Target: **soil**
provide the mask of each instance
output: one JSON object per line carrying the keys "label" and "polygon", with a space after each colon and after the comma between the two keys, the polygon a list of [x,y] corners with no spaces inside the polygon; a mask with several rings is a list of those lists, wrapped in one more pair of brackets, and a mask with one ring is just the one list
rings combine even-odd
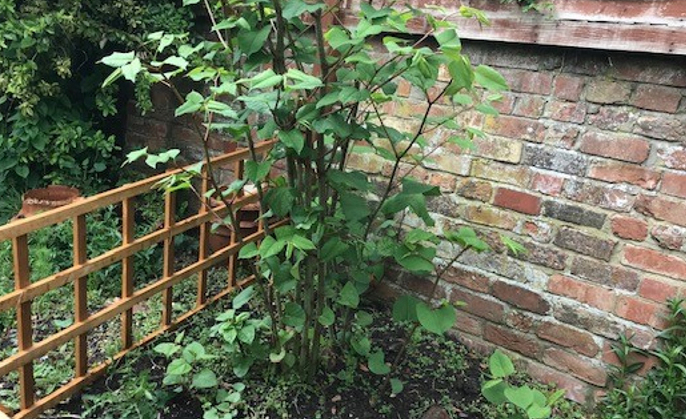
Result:
{"label": "soil", "polygon": [[[242,381],[248,386],[243,394],[246,405],[237,418],[272,418],[313,419],[318,418],[345,419],[376,419],[381,418],[404,419],[416,418],[437,419],[451,418],[483,419],[475,407],[480,402],[480,383],[483,370],[482,359],[466,350],[457,339],[425,334],[409,347],[407,355],[394,376],[400,378],[404,384],[403,391],[394,397],[384,379],[369,372],[363,359],[329,357],[327,368],[321,371],[310,386],[294,385],[295,379],[289,384],[287,379],[265,378],[256,373]],[[202,400],[188,391],[177,393],[162,391],[167,402],[154,419],[202,419],[204,412]],[[385,308],[371,307],[380,324],[372,331],[372,343],[383,347],[387,361],[393,360],[403,345],[405,330],[390,321]],[[167,360],[159,357],[150,350],[146,350],[126,367],[129,377],[147,374],[158,390],[167,390],[161,385]],[[90,396],[111,392],[121,386],[124,375],[116,373],[97,381],[86,390]],[[59,411],[43,417],[59,418],[67,415],[79,417],[99,417],[98,413],[87,416],[82,416],[85,407],[78,396],[59,407]],[[208,328],[213,317],[207,316],[203,321],[185,329],[191,336],[194,330]]]}

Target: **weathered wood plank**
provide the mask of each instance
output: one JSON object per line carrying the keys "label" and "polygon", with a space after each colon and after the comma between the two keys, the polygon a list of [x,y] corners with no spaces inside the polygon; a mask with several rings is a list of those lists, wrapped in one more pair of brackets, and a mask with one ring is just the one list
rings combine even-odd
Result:
{"label": "weathered wood plank", "polygon": [[[169,278],[173,276],[175,268],[174,236],[168,236],[164,238],[163,259],[163,278]],[[166,192],[165,197],[164,230],[168,231],[174,227],[175,223],[176,213],[175,209],[176,203],[176,194],[173,192]],[[169,287],[164,290],[163,295],[163,304],[161,320],[163,327],[171,324],[172,320],[173,310],[172,306],[173,302],[173,288]]]}
{"label": "weathered wood plank", "polygon": [[[130,245],[135,239],[134,235],[135,231],[135,212],[132,198],[123,199],[122,206],[122,248]],[[133,294],[134,290],[134,256],[128,256],[122,259],[122,298],[126,298]],[[122,349],[130,348],[133,344],[133,310],[129,309],[122,314],[121,325],[121,329]]]}

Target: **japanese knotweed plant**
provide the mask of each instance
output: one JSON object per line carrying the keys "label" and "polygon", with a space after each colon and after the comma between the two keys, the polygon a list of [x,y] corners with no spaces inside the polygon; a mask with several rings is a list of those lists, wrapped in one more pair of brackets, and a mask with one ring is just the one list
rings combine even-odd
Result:
{"label": "japanese knotweed plant", "polygon": [[[259,361],[311,377],[321,364],[322,354],[332,354],[349,347],[365,358],[371,373],[389,376],[391,370],[382,351],[372,344],[365,331],[374,318],[359,308],[361,295],[376,281],[381,281],[390,260],[412,273],[432,278],[436,286],[444,269],[434,265],[440,240],[452,242],[457,250],[450,266],[464,251],[484,251],[488,247],[470,228],[432,232],[435,222],[427,208],[427,200],[441,194],[439,188],[412,178],[415,168],[434,164],[430,158],[446,146],[468,148],[482,132],[463,123],[460,116],[468,112],[498,114],[491,104],[507,86],[502,76],[485,65],[473,66],[463,53],[455,26],[435,10],[430,13],[411,8],[377,7],[364,1],[355,23],[341,24],[338,12],[342,3],[295,0],[184,0],[185,4],[205,8],[211,22],[212,35],[197,44],[184,43],[189,36],[159,32],[151,35],[146,51],[114,53],[101,61],[115,68],[106,84],[123,77],[132,81],[141,78],[170,87],[181,102],[175,114],[193,117],[207,154],[210,135],[223,134],[250,149],[252,158],[245,165],[245,176],[222,190],[223,201],[231,207],[234,193],[247,183],[255,185],[266,218],[277,216],[290,221],[275,230],[266,226],[266,237],[258,244],[245,245],[239,257],[250,260],[257,281],[241,294],[241,300],[260,295],[266,317],[258,337],[231,343],[240,374]],[[420,327],[441,335],[452,327],[456,319],[455,307],[445,301],[437,304],[431,296],[423,299],[400,297],[393,310],[395,318],[410,325],[409,331]],[[389,105],[409,100],[398,95],[400,83],[412,86],[412,97],[421,103],[414,120],[400,125],[387,112]],[[384,161],[386,177],[373,179],[363,171],[351,168],[349,162],[367,152]],[[215,192],[221,189],[211,170],[202,171],[198,168],[169,180],[167,188],[191,187],[190,176],[206,173]],[[425,19],[429,28],[423,36],[411,35],[408,25],[415,19]],[[275,139],[275,144],[268,156],[260,159],[254,149],[258,142]],[[189,78],[199,87],[184,95],[175,85]],[[462,6],[460,15],[486,21],[479,11]],[[153,156],[142,150],[129,158],[147,155],[150,163],[168,160],[170,155]],[[417,228],[401,228],[404,215],[411,215]],[[236,226],[236,218],[231,210],[224,222]],[[386,380],[398,391],[401,382]],[[284,170],[274,176],[277,161]],[[200,164],[211,165],[208,157]]]}

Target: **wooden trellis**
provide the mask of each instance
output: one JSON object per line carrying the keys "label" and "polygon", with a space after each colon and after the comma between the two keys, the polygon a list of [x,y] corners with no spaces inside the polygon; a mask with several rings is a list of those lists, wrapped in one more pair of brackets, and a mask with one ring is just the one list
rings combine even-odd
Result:
{"label": "wooden trellis", "polygon": [[[251,281],[252,277],[235,280],[236,257],[242,245],[260,240],[264,234],[261,222],[257,232],[246,237],[239,244],[234,235],[228,246],[209,255],[208,239],[210,224],[216,215],[225,216],[230,209],[222,205],[213,208],[212,213],[202,204],[198,213],[181,220],[176,220],[173,192],[166,195],[164,227],[139,238],[134,237],[134,197],[152,191],[157,183],[172,174],[180,173],[183,169],[179,169],[111,190],[35,216],[13,222],[0,228],[0,241],[12,240],[15,290],[0,297],[0,312],[16,308],[17,332],[17,353],[0,361],[0,378],[15,370],[19,372],[20,409],[12,418],[34,418],[77,392],[105,371],[108,365],[133,349],[149,342],[162,333],[172,329],[213,302],[225,296],[235,288]],[[73,266],[48,277],[32,282],[30,276],[28,233],[72,219],[74,241]],[[48,292],[73,283],[74,288],[74,324],[37,342],[33,342],[32,301]],[[37,400],[33,368],[34,361],[69,341],[74,341],[75,371],[73,380],[44,397]],[[114,204],[122,204],[122,244],[96,257],[87,258],[86,214]],[[122,263],[121,298],[97,312],[89,313],[87,307],[87,275],[119,262]],[[121,336],[122,350],[111,360],[90,367],[88,360],[86,339],[88,332],[102,324],[117,317],[121,317]],[[164,245],[163,275],[160,279],[136,291],[134,287],[133,255],[160,242]],[[163,310],[160,328],[138,341],[133,341],[133,307],[157,295],[163,295]],[[183,269],[174,271],[173,237],[195,228],[200,228],[199,259]],[[175,319],[172,312],[172,286],[193,275],[198,275],[196,306]],[[207,297],[207,270],[229,258],[230,266],[229,278],[223,291],[211,297]],[[246,148],[214,158],[213,167],[233,166],[238,177],[242,172],[243,163],[250,155]],[[232,205],[233,211],[258,201],[257,195],[241,193]],[[262,155],[271,149],[273,140],[256,144],[255,152]],[[210,186],[205,178],[200,189],[203,196]],[[10,411],[0,403],[0,417]]]}

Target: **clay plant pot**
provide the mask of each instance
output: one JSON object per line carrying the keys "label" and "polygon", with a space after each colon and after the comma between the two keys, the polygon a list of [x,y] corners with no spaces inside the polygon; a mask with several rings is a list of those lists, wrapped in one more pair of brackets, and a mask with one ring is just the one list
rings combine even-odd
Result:
{"label": "clay plant pot", "polygon": [[27,191],[23,196],[22,207],[20,211],[13,219],[19,219],[24,218],[59,207],[72,203],[80,198],[81,194],[79,189],[62,185],[52,185],[45,188],[35,189]]}
{"label": "clay plant pot", "polygon": [[[255,233],[258,229],[258,219],[260,215],[260,203],[254,203],[242,207],[237,213],[237,219],[242,237]],[[233,227],[221,224],[210,233],[208,240],[211,253],[215,252],[226,247],[230,244]],[[210,201],[210,206],[215,207],[221,205],[221,201],[213,198]]]}

